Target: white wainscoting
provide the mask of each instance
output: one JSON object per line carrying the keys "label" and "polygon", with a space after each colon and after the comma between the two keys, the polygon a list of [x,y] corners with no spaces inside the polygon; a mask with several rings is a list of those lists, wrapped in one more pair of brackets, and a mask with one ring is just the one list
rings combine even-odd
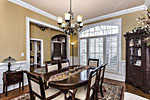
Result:
{"label": "white wainscoting", "polygon": [[[107,72],[106,70],[105,75],[104,77],[110,79],[120,81],[125,82],[126,70],[126,65],[125,60],[121,60],[120,64],[121,62],[120,66],[120,70],[121,69],[119,73],[119,74]],[[79,65],[79,57],[74,57],[74,65]],[[72,66],[72,55],[70,58],[70,63]]]}
{"label": "white wainscoting", "polygon": [[121,81],[125,82],[126,70],[126,65],[125,60],[121,60],[121,65],[120,63],[121,71],[119,74],[107,72],[105,72],[105,78],[113,79],[114,80]]}
{"label": "white wainscoting", "polygon": [[[11,70],[27,70],[27,62],[25,61],[18,61],[16,62],[11,64]],[[4,92],[3,91],[3,79],[2,81],[3,76],[3,72],[7,71],[8,67],[7,68],[7,63],[0,63],[0,93]],[[8,87],[8,91],[16,88],[19,88],[19,84],[14,84],[16,85],[12,85]],[[24,85],[27,85],[28,84],[27,79],[27,77],[25,73],[24,76]]]}

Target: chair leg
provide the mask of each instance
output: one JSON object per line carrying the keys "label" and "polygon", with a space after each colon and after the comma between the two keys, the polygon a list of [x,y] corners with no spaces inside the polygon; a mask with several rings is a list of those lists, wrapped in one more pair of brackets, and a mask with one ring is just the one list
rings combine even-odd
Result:
{"label": "chair leg", "polygon": [[102,88],[102,84],[100,87],[100,93],[102,97],[104,97]]}
{"label": "chair leg", "polygon": [[67,97],[67,95],[68,91],[64,91],[65,96],[65,100],[69,99]]}
{"label": "chair leg", "polygon": [[3,85],[3,93],[5,93],[5,87],[6,87],[4,82]]}
{"label": "chair leg", "polygon": [[24,82],[22,82],[22,90],[24,90]]}
{"label": "chair leg", "polygon": [[19,89],[21,87],[21,83],[19,81]]}
{"label": "chair leg", "polygon": [[6,91],[5,95],[7,96],[7,84],[6,87]]}
{"label": "chair leg", "polygon": [[75,96],[77,89],[74,89],[72,95],[72,100],[75,100]]}

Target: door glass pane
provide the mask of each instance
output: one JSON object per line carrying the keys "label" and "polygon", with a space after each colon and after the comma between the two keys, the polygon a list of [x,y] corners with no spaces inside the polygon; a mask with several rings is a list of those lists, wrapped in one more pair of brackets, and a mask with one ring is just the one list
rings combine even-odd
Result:
{"label": "door glass pane", "polygon": [[106,61],[108,64],[108,68],[111,69],[116,69],[118,65],[118,49],[117,36],[110,36],[112,37],[107,37],[106,40]]}
{"label": "door glass pane", "polygon": [[87,65],[87,39],[81,39],[80,42],[80,65]]}
{"label": "door glass pane", "polygon": [[98,64],[102,64],[103,62],[103,38],[91,38],[93,39],[89,39],[89,58],[95,59],[99,59],[99,61],[100,63]]}

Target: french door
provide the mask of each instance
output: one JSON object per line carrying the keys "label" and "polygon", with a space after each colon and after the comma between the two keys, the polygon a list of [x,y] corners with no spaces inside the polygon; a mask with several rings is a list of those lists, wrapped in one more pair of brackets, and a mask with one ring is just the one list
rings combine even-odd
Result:
{"label": "french door", "polygon": [[118,50],[119,52],[118,47],[118,35],[106,35],[108,36],[103,36],[87,38],[81,38],[80,41],[80,64],[83,65],[87,65],[88,58],[99,59],[99,64],[103,64],[108,63],[107,68],[106,70],[112,72],[118,72],[119,69],[118,68],[119,61],[118,54],[119,56]]}

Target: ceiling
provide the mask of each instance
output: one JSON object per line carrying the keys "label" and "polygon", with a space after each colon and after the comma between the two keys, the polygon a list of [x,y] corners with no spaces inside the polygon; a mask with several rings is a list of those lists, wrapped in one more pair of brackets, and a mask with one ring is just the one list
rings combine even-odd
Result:
{"label": "ceiling", "polygon": [[[144,5],[145,1],[146,0],[72,0],[72,9],[73,11],[75,16],[78,15],[82,15],[84,20],[86,20],[100,16],[108,14],[122,10],[138,6],[143,5]],[[68,12],[69,10],[69,4],[70,0],[21,0],[27,3],[32,5],[33,6],[38,8],[51,14],[55,16],[60,16],[64,17],[64,13]]]}

